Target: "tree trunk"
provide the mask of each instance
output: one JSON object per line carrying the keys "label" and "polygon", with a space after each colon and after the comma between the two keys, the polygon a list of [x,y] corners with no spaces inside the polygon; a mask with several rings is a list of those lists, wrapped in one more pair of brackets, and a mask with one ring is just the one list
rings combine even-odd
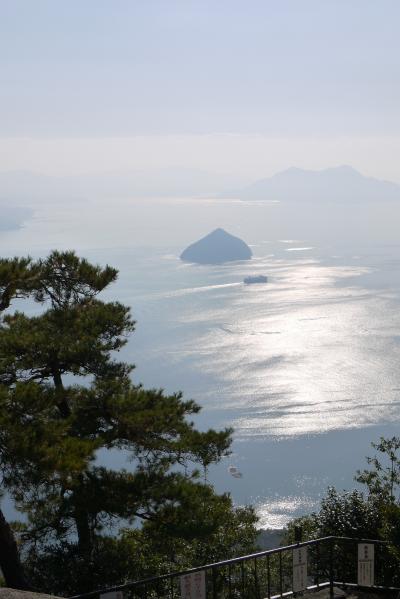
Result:
{"label": "tree trunk", "polygon": [[31,586],[26,579],[24,574],[22,565],[20,561],[17,544],[12,530],[10,526],[7,522],[1,509],[0,510],[0,565],[7,587],[24,590],[32,590]]}
{"label": "tree trunk", "polygon": [[53,375],[53,380],[58,398],[58,407],[63,418],[68,418],[71,413],[67,399],[65,395],[64,385],[63,384],[62,377],[58,368],[59,367],[54,367],[52,375]]}
{"label": "tree trunk", "polygon": [[92,549],[92,537],[89,522],[89,516],[87,510],[81,507],[76,507],[74,515],[78,537],[78,545],[80,554],[84,556],[90,556]]}
{"label": "tree trunk", "polygon": [[74,491],[72,501],[74,508],[73,516],[75,521],[78,538],[78,545],[80,554],[84,556],[90,556],[93,548],[92,539],[92,533],[90,525],[90,520],[88,506],[89,499],[87,495],[84,474],[80,473],[77,478],[77,485]]}

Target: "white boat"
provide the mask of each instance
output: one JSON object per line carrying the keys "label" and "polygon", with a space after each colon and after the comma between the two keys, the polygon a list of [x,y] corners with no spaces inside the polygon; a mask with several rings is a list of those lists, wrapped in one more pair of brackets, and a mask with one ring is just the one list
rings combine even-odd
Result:
{"label": "white boat", "polygon": [[244,284],[250,284],[263,283],[267,283],[268,279],[267,276],[263,275],[260,275],[256,276],[249,276],[243,279]]}
{"label": "white boat", "polygon": [[235,478],[242,478],[243,475],[242,474],[238,469],[237,467],[231,465],[231,466],[228,467],[228,472]]}

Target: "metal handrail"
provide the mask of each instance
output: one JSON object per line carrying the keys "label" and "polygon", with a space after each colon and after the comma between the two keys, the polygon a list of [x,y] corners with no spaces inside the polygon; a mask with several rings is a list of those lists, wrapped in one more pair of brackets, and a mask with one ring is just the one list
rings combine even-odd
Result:
{"label": "metal handrail", "polygon": [[[179,577],[205,570],[213,570],[230,566],[252,560],[281,553],[306,546],[318,546],[322,543],[329,543],[330,549],[332,548],[334,542],[345,541],[356,543],[365,543],[377,545],[389,545],[387,541],[354,537],[330,536],[299,542],[292,544],[262,551],[217,562],[210,563],[200,566],[188,569],[171,572],[164,574],[128,582],[103,589],[99,589],[89,592],[72,596],[67,599],[89,599],[107,593],[128,590]],[[330,571],[329,581],[312,586],[316,588],[320,588],[330,585],[332,590],[334,584],[339,584],[333,581],[332,564],[332,555],[330,561],[331,573]],[[278,594],[279,597],[290,596],[292,592]]]}

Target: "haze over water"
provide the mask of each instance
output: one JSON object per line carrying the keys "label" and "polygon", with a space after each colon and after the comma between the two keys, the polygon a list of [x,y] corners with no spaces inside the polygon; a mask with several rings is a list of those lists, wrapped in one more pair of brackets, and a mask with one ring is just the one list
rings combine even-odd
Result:
{"label": "haze over water", "polygon": [[[161,386],[170,392],[180,390],[204,407],[196,422],[202,427],[234,426],[233,455],[209,473],[218,491],[230,491],[237,503],[255,503],[264,527],[280,527],[293,516],[315,509],[328,484],[350,488],[355,470],[363,466],[363,457],[370,453],[369,442],[384,434],[395,434],[400,417],[400,310],[400,247],[396,242],[399,208],[395,206],[349,206],[345,208],[249,203],[225,200],[145,200],[86,203],[79,206],[42,206],[21,230],[1,233],[0,250],[3,256],[17,254],[45,255],[50,249],[72,248],[89,259],[119,267],[120,279],[104,296],[130,305],[138,326],[122,356],[137,365],[133,378],[147,386]],[[177,258],[186,245],[219,226],[240,237],[253,247],[254,260],[215,266],[200,266],[183,263]],[[269,284],[245,286],[242,279],[249,274],[266,274]],[[236,465],[243,474],[243,479],[232,479],[227,470],[229,465]],[[109,459],[122,459],[113,454]]]}
{"label": "haze over water", "polygon": [[[399,232],[400,203],[353,201],[352,175],[345,166],[347,200],[336,199],[336,185],[311,186],[301,195],[296,175],[288,203],[190,199],[193,195],[225,194],[291,167],[316,170],[348,164],[367,176],[400,183],[400,100],[399,1],[395,0],[253,0],[249,4],[232,0],[166,0],[103,2],[6,0],[1,3],[0,34],[0,255],[45,255],[52,249],[73,249],[90,260],[119,267],[121,277],[105,296],[130,305],[138,327],[124,351],[124,359],[136,363],[135,381],[172,391],[181,390],[204,407],[195,422],[202,427],[234,426],[233,454],[208,474],[219,492],[230,491],[236,503],[255,503],[264,527],[280,527],[293,516],[315,509],[328,484],[350,489],[356,468],[362,468],[372,440],[397,433],[400,415],[400,247]],[[219,226],[252,246],[255,258],[249,263],[204,267],[184,264],[177,259],[183,249]],[[255,274],[268,275],[268,285],[243,286],[243,277]],[[29,208],[35,211],[20,230],[4,231]],[[227,471],[230,464],[240,469],[244,477],[235,480]],[[320,193],[313,204],[298,201]],[[103,459],[122,460],[121,455],[113,453]]]}

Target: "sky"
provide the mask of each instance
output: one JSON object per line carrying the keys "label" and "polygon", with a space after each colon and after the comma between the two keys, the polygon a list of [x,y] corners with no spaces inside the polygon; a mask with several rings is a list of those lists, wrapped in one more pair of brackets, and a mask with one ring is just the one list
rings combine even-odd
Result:
{"label": "sky", "polygon": [[321,168],[347,163],[370,175],[400,181],[397,160],[400,149],[400,37],[398,33],[400,2],[393,0],[134,0],[0,0],[0,170],[30,170],[47,174],[68,174],[124,171],[165,167],[189,167],[256,178],[290,166]]}

